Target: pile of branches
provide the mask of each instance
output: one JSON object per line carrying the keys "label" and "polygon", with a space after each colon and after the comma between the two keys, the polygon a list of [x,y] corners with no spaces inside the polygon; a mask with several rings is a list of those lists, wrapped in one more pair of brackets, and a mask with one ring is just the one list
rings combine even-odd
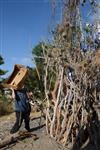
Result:
{"label": "pile of branches", "polygon": [[[58,141],[59,141],[65,145],[66,144],[70,142],[74,143],[79,135],[79,133],[82,129],[84,133],[86,129],[87,130],[88,130],[90,138],[97,140],[93,137],[91,129],[90,131],[90,129],[93,122],[94,126],[98,126],[98,116],[96,111],[94,108],[95,103],[99,103],[100,97],[100,52],[97,52],[97,56],[92,53],[93,54],[86,54],[86,56],[83,56],[82,61],[76,62],[71,61],[71,57],[69,57],[71,62],[63,64],[61,56],[56,58],[55,56],[50,57],[48,56],[46,57],[46,61],[47,65],[46,65],[45,86],[45,92],[47,100],[47,104],[46,121],[47,132]],[[97,134],[99,130],[97,130],[95,134]],[[82,135],[80,135],[80,138],[82,138]],[[55,49],[51,49],[50,52],[51,50],[53,51]]]}
{"label": "pile of branches", "polygon": [[[100,98],[100,52],[99,48],[96,52],[90,51],[85,52],[87,53],[82,53],[80,46],[80,35],[79,26],[74,27],[71,22],[67,17],[67,20],[58,26],[54,36],[54,41],[52,45],[47,46],[43,46],[43,52],[45,60],[45,75],[44,79],[45,93],[47,102],[46,119],[46,128],[51,137],[55,138],[56,140],[64,145],[68,145],[70,143],[75,146],[73,149],[83,146],[82,145],[89,137],[89,142],[95,143],[95,149],[99,149],[98,146],[98,139],[100,139],[99,132],[99,123],[98,116],[97,112],[94,107],[95,103],[99,104]],[[75,32],[78,34],[75,36],[76,40],[72,40]],[[75,42],[75,44],[72,43]]]}

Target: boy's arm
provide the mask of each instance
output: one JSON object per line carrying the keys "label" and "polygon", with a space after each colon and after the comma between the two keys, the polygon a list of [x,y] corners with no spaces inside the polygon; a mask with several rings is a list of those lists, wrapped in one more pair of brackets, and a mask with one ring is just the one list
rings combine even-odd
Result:
{"label": "boy's arm", "polygon": [[15,93],[13,88],[11,88],[12,94],[12,98],[15,99]]}
{"label": "boy's arm", "polygon": [[27,92],[27,96],[30,101],[33,97],[33,93],[31,92]]}

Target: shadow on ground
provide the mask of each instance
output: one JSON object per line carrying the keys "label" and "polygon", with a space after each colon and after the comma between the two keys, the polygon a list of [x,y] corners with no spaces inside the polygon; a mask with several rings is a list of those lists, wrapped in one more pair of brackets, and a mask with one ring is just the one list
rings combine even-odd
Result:
{"label": "shadow on ground", "polygon": [[40,125],[36,127],[32,128],[31,128],[30,132],[32,132],[40,129],[44,127],[46,125],[44,124],[42,125]]}

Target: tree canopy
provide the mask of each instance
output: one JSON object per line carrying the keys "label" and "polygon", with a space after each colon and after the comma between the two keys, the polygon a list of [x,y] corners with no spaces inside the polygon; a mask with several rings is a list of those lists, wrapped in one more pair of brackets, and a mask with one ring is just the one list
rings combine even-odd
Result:
{"label": "tree canopy", "polygon": [[[0,77],[3,75],[5,75],[7,71],[0,69]],[[0,54],[0,65],[3,65],[4,64],[4,60],[2,56]]]}

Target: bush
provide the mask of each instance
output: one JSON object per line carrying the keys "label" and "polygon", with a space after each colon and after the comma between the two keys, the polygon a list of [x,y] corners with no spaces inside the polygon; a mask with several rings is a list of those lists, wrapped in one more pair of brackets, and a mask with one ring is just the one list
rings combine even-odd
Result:
{"label": "bush", "polygon": [[0,98],[0,116],[8,114],[12,112],[13,111],[12,106],[12,105],[6,97],[2,96],[2,98]]}

